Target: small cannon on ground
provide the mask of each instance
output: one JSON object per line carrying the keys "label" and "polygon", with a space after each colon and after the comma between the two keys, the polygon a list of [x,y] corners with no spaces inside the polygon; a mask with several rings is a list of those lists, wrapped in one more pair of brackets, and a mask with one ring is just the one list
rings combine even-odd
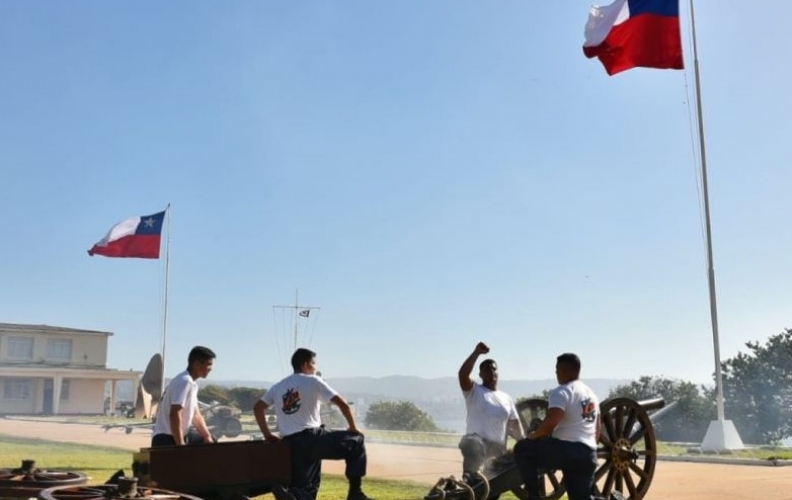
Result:
{"label": "small cannon on ground", "polygon": [[[652,419],[648,412],[661,409],[665,404],[662,398],[638,401],[627,398],[615,398],[604,401],[600,406],[602,421],[602,431],[597,451],[598,463],[592,495],[608,498],[613,492],[620,492],[626,500],[641,500],[647,492],[653,477],[657,456],[656,441]],[[489,461],[482,467],[477,478],[468,482],[458,480],[454,477],[441,478],[423,500],[485,500],[497,498],[501,494],[510,491],[521,500],[528,498],[511,452]],[[545,399],[527,399],[517,403],[517,411],[526,432],[537,428],[546,415],[548,404]],[[561,498],[566,493],[562,471],[547,470],[543,474],[543,499],[554,500]]]}

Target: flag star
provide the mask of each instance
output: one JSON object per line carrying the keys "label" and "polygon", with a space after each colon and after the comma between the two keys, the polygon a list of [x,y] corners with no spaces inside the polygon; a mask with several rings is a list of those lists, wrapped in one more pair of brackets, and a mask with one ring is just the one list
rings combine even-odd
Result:
{"label": "flag star", "polygon": [[150,228],[154,226],[154,222],[153,218],[149,218],[144,221],[145,226]]}

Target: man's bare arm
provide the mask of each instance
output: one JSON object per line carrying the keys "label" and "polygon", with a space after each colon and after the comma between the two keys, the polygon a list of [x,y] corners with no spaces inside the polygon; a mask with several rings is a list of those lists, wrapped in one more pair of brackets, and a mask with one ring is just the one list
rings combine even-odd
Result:
{"label": "man's bare arm", "polygon": [[562,420],[565,414],[564,410],[560,408],[549,408],[545,418],[536,430],[528,433],[527,439],[537,439],[552,435],[552,433],[555,428]]}
{"label": "man's bare arm", "polygon": [[489,347],[482,342],[479,342],[472,353],[468,356],[461,366],[458,373],[459,384],[462,391],[468,392],[473,388],[474,382],[471,376],[476,361],[481,354],[485,354],[489,352]]}
{"label": "man's bare arm", "polygon": [[350,406],[340,395],[335,395],[330,401],[337,406],[346,420],[348,424],[348,430],[357,433],[361,433],[357,426],[355,419]]}
{"label": "man's bare arm", "polygon": [[525,435],[523,427],[519,419],[512,419],[507,422],[509,434],[512,438],[518,440],[524,439]]}
{"label": "man's bare arm", "polygon": [[279,441],[281,438],[272,433],[268,425],[265,412],[268,406],[264,401],[258,400],[254,406],[254,415],[259,428],[264,436],[265,440],[272,442]]}
{"label": "man's bare arm", "polygon": [[184,445],[184,431],[181,424],[181,415],[182,405],[171,405],[168,416],[170,425],[171,433],[176,445]]}
{"label": "man's bare arm", "polygon": [[206,443],[213,443],[214,440],[207,426],[204,418],[199,408],[197,408],[192,423],[193,425]]}

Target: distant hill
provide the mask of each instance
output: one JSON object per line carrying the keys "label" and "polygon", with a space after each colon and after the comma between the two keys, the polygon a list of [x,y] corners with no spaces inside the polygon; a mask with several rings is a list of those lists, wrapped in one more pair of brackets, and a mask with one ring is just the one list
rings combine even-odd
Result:
{"label": "distant hill", "polygon": [[[402,399],[420,401],[438,401],[462,399],[456,377],[446,377],[430,379],[412,376],[395,375],[383,377],[366,377],[326,378],[327,382],[340,393],[346,396],[355,394],[386,399]],[[556,379],[546,379],[542,380],[499,380],[499,388],[510,394],[515,398],[539,395],[545,390],[551,389],[557,385]],[[605,398],[613,387],[631,382],[625,379],[585,379],[585,381],[601,399]],[[241,380],[209,380],[200,382],[203,384],[214,384],[226,387],[254,387],[264,389],[272,385],[273,382]]]}
{"label": "distant hill", "polygon": [[[329,384],[348,399],[358,398],[362,397],[370,401],[382,400],[407,400],[415,402],[449,402],[462,399],[456,377],[446,377],[429,379],[412,376],[395,375],[383,377],[364,377],[326,378]],[[501,380],[498,387],[516,398],[541,395],[544,390],[552,389],[557,384],[553,378],[542,380]],[[200,386],[211,384],[227,387],[251,387],[265,389],[271,386],[274,382],[243,380],[209,380],[200,380]],[[586,379],[585,381],[601,399],[604,399],[612,388],[630,381],[625,379]],[[118,382],[118,399],[131,399],[131,383]]]}

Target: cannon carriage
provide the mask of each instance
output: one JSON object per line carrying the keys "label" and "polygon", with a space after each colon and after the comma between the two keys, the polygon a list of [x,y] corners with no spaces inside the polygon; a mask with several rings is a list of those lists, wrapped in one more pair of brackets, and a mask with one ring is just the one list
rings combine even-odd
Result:
{"label": "cannon carriage", "polygon": [[167,446],[141,449],[133,458],[133,475],[138,478],[141,487],[163,488],[182,492],[208,500],[238,500],[271,492],[274,485],[288,486],[291,473],[289,445],[284,442],[269,442],[262,440],[252,440],[181,446]]}
{"label": "cannon carriage", "polygon": [[[649,413],[665,406],[662,398],[638,401],[627,398],[613,398],[603,402],[600,407],[602,418],[602,430],[597,451],[598,465],[595,472],[593,494],[600,497],[607,498],[617,491],[627,500],[641,500],[647,492],[653,478],[657,454],[656,440],[652,419]],[[453,477],[440,478],[423,500],[484,500],[497,498],[500,494],[510,491],[521,500],[528,498],[511,452],[506,455],[487,461],[476,478],[466,481]],[[524,428],[528,431],[536,429],[546,415],[548,404],[545,399],[527,399],[517,403],[517,410]],[[566,492],[563,480],[563,471],[547,470],[541,472],[542,497],[548,500],[560,499]]]}

